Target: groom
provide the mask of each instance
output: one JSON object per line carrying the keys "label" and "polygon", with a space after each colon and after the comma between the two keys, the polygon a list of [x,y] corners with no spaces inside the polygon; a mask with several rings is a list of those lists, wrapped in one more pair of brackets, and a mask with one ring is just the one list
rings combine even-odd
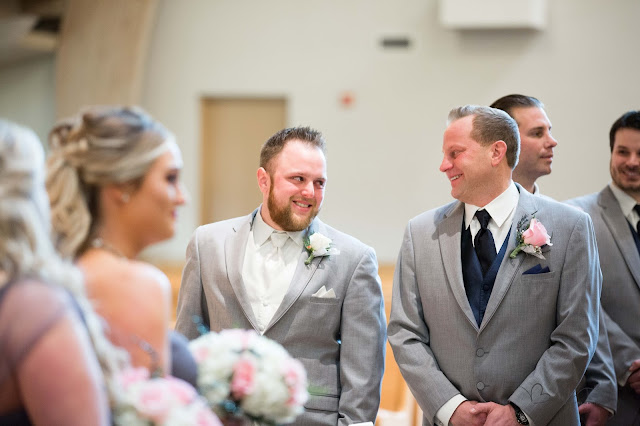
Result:
{"label": "groom", "polygon": [[[598,332],[598,303],[601,285],[601,276],[592,223],[586,214],[551,200],[534,196],[512,181],[512,171],[517,162],[520,144],[517,123],[502,111],[488,107],[466,106],[451,111],[443,143],[444,158],[440,167],[450,181],[452,195],[457,201],[418,216],[409,222],[397,263],[389,328],[389,340],[402,373],[424,414],[424,424],[452,425],[517,424],[577,426],[579,421],[575,390],[595,349]],[[526,235],[524,250],[516,251],[522,232],[530,228]]]}
{"label": "groom", "polygon": [[[187,259],[178,300],[176,329],[192,340],[200,335],[196,318],[213,331],[231,328],[253,329],[283,345],[291,355],[303,363],[307,371],[311,396],[305,407],[305,413],[296,419],[295,425],[357,425],[375,421],[380,399],[380,389],[384,366],[386,327],[381,286],[377,271],[377,261],[373,249],[316,219],[322,204],[326,181],[325,141],[320,133],[307,127],[285,129],[272,136],[262,147],[257,179],[263,198],[262,204],[249,215],[198,227],[187,249]],[[306,248],[307,237],[312,248]]]}

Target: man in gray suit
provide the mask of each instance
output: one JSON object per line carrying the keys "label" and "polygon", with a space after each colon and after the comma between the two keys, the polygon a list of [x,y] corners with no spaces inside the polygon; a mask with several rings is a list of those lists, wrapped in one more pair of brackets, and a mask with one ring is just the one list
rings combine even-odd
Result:
{"label": "man in gray suit", "polygon": [[322,205],[326,180],[325,140],[320,133],[310,128],[287,128],[273,135],[262,147],[257,178],[264,202],[249,215],[198,227],[187,249],[187,259],[178,300],[176,329],[192,339],[199,335],[199,326],[193,319],[199,317],[204,326],[216,332],[228,328],[252,329],[280,343],[305,366],[310,384],[310,399],[305,405],[305,412],[296,420],[295,425],[330,425],[367,424],[375,421],[379,405],[385,353],[386,325],[382,293],[374,250],[355,239],[325,224],[316,217]]}
{"label": "man in gray suit", "polygon": [[[537,178],[550,174],[552,169],[553,149],[558,145],[551,132],[552,125],[541,101],[534,97],[517,94],[512,94],[500,98],[489,106],[503,110],[517,122],[521,143],[521,148],[518,163],[513,173],[513,180],[521,185],[531,193],[542,196],[537,183]],[[601,314],[599,324],[599,331],[597,348],[578,389],[579,412],[584,419],[582,423],[586,426],[604,426],[611,415],[616,412],[617,402],[617,386],[604,318]]]}
{"label": "man in gray suit", "polygon": [[616,415],[609,421],[609,425],[640,425],[640,240],[638,236],[640,215],[640,111],[630,111],[621,116],[613,125],[610,132],[610,147],[611,151],[610,170],[612,182],[599,192],[567,201],[590,214],[595,229],[603,276],[602,304],[618,385],[618,409]]}
{"label": "man in gray suit", "polygon": [[389,340],[401,371],[424,414],[424,423],[441,425],[522,424],[571,426],[579,424],[575,390],[595,349],[598,329],[598,304],[601,282],[595,237],[588,215],[554,201],[532,195],[512,181],[512,171],[518,160],[519,140],[517,123],[503,111],[487,107],[467,106],[451,110],[443,142],[444,159],[440,167],[450,181],[455,202],[419,215],[408,223],[396,268],[389,331]]}

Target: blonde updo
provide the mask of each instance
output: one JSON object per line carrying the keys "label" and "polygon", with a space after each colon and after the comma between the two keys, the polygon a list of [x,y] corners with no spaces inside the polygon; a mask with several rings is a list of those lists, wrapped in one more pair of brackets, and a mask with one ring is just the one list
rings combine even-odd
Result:
{"label": "blonde updo", "polygon": [[101,218],[98,197],[100,187],[109,184],[131,183],[137,188],[155,160],[169,149],[168,141],[174,137],[160,124],[139,108],[108,106],[86,108],[76,116],[58,123],[49,134],[50,153],[47,166],[48,172],[46,185],[51,203],[51,214],[57,250],[64,256],[74,258],[85,250]]}

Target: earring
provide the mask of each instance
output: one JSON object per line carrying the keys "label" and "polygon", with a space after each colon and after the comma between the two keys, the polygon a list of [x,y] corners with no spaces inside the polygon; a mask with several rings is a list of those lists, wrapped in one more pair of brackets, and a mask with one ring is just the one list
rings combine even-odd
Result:
{"label": "earring", "polygon": [[122,193],[121,198],[122,202],[127,203],[129,202],[130,198],[130,197],[129,193]]}

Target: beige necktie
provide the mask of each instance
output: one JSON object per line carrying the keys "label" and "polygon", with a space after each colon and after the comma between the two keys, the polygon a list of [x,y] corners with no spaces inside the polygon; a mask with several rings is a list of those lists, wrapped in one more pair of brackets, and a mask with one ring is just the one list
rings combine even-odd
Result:
{"label": "beige necktie", "polygon": [[273,251],[269,254],[269,258],[273,258],[274,260],[278,260],[284,262],[283,253],[283,248],[289,238],[288,233],[280,231],[273,231],[270,236],[271,242],[273,246]]}

